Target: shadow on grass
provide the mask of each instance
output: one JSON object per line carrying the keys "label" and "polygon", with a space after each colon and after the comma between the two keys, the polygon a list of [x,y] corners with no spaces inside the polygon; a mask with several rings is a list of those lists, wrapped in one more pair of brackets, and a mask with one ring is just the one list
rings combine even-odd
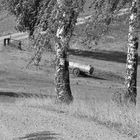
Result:
{"label": "shadow on grass", "polygon": [[4,91],[0,91],[0,96],[6,96],[18,98],[23,97],[30,98],[31,97],[44,98],[49,98],[47,97],[51,98],[54,98],[56,96],[52,95],[48,95],[42,94],[32,93],[18,92],[14,92]]}
{"label": "shadow on grass", "polygon": [[103,71],[98,69],[95,69],[95,70],[92,75],[84,74],[86,73],[81,73],[79,77],[84,78],[92,79],[97,80],[106,80],[115,82],[122,83],[123,84],[125,80],[125,78],[112,72]]}
{"label": "shadow on grass", "polygon": [[[81,50],[75,49],[77,50],[73,49],[70,49],[69,52],[70,55],[72,55],[86,57],[96,59],[108,61],[111,61],[121,63],[126,63],[126,57],[127,57],[126,53],[122,52],[115,51],[99,50],[91,51]],[[140,57],[138,57],[139,62],[137,63],[140,64]]]}
{"label": "shadow on grass", "polygon": [[105,78],[99,77],[97,76],[99,75],[96,76],[92,74],[93,75],[89,75],[84,73],[80,73],[80,76],[78,77],[87,78],[92,78],[96,80],[107,80]]}
{"label": "shadow on grass", "polygon": [[42,132],[38,132],[25,135],[27,136],[21,137],[20,137],[14,140],[54,140],[58,139],[58,134],[48,131],[44,131]]}

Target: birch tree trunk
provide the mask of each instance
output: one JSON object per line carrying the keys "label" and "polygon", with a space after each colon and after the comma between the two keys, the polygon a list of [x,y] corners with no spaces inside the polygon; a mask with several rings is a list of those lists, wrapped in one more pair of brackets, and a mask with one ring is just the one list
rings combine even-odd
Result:
{"label": "birch tree trunk", "polygon": [[132,4],[130,9],[131,13],[129,21],[129,26],[128,43],[128,48],[127,57],[126,74],[126,85],[127,91],[124,96],[124,100],[127,104],[129,103],[136,104],[137,88],[137,73],[138,57],[138,34],[136,30],[137,24],[137,16],[138,12],[137,5],[138,0],[133,0],[132,3]]}
{"label": "birch tree trunk", "polygon": [[69,104],[73,99],[72,93],[71,92],[69,74],[69,62],[68,55],[69,43],[73,29],[75,25],[77,18],[78,14],[74,11],[73,10],[68,8],[64,8],[64,4],[63,6],[65,0],[57,0],[58,7],[58,11],[57,15],[62,18],[61,19],[59,22],[59,26],[57,30],[56,36],[57,40],[56,45],[56,72],[55,77],[56,89],[57,97],[58,101],[62,102],[67,103]]}

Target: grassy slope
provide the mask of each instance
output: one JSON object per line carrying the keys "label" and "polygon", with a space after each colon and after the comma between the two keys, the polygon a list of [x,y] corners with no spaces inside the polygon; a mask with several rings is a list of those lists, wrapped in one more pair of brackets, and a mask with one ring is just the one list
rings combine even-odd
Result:
{"label": "grassy slope", "polygon": [[[132,124],[138,123],[139,119],[136,122],[131,120],[137,120],[133,116],[127,119],[128,114],[123,113],[125,112],[120,113],[120,110],[112,109],[111,105],[104,103],[105,101],[109,101],[113,93],[120,88],[123,87],[122,80],[116,76],[119,75],[124,78],[125,70],[125,58],[123,53],[119,53],[120,51],[122,52],[126,51],[127,35],[127,29],[124,23],[123,25],[117,24],[119,25],[112,25],[110,33],[99,42],[99,45],[93,47],[92,52],[91,50],[78,52],[78,53],[74,55],[70,55],[70,59],[74,61],[78,61],[82,63],[89,64],[93,65],[96,70],[93,77],[82,77],[76,78],[71,75],[71,85],[72,91],[76,101],[80,100],[74,107],[70,108],[70,112],[69,116],[74,112],[78,113],[82,119],[88,118],[88,124],[91,120],[91,117],[95,121],[101,124],[104,124],[108,126],[113,124],[113,128],[118,126],[118,123],[122,122],[126,125],[121,128],[133,137],[136,133],[131,130],[136,126]],[[24,97],[37,97],[37,99],[33,100],[28,99],[22,104],[29,104],[29,106],[32,106],[44,108],[45,105],[49,108],[46,102],[42,105],[42,100],[38,101],[38,96],[42,96],[39,94],[45,94],[55,96],[54,83],[54,70],[50,67],[50,63],[53,56],[48,55],[44,55],[44,58],[41,64],[41,69],[37,70],[33,66],[29,70],[25,68],[26,64],[30,57],[32,53],[26,51],[24,52],[20,51],[8,49],[2,49],[0,52],[0,75],[1,73],[0,81],[1,93],[9,95],[16,96],[19,94]],[[12,126],[11,124],[15,125],[17,120],[18,128],[12,127],[16,129],[20,129],[20,131],[17,130],[19,135],[23,135],[23,128],[28,128],[28,121],[26,122],[27,117],[23,118],[22,122],[18,121],[22,115],[18,111],[8,113],[6,110],[5,114],[9,119],[9,116],[13,115],[11,119],[9,124],[4,120],[7,127]],[[2,21],[0,21],[0,30],[3,32],[12,32],[14,31],[13,27],[15,23],[12,17],[8,16],[8,19],[5,13],[2,13],[1,16]],[[140,77],[138,73],[138,93],[140,92]],[[81,49],[81,43],[71,47]],[[35,127],[35,126],[31,126],[31,130],[36,131],[40,129]],[[1,98],[1,102],[7,102],[6,98]],[[58,110],[60,109],[55,106],[50,109],[54,110]],[[39,118],[37,117],[40,128],[44,130],[41,126]],[[91,112],[88,108],[95,106]],[[67,127],[62,123],[61,129]],[[29,116],[30,108],[28,113],[27,111],[25,115]],[[139,96],[138,94],[138,105],[140,104]],[[32,119],[30,119],[29,122],[33,125]],[[20,117],[16,118],[16,112]],[[3,109],[0,111],[3,116]],[[15,103],[15,98],[11,101]],[[131,115],[135,114],[132,111],[130,114]],[[68,110],[64,108],[64,112]],[[10,128],[14,133],[14,129]],[[97,139],[101,138],[97,135]],[[27,123],[27,126],[22,124]],[[10,110],[8,106],[6,109]],[[23,109],[19,107],[21,111]],[[63,108],[61,112],[59,113],[63,112]],[[140,70],[137,71],[140,73]],[[96,100],[97,106],[95,103]],[[85,105],[88,104],[88,107]],[[83,45],[83,49],[85,49]],[[116,110],[116,112],[112,111]],[[127,128],[131,128],[130,130]],[[14,124],[13,122],[14,117]]]}
{"label": "grassy slope", "polygon": [[[55,138],[59,140],[91,140],[95,139],[100,140],[132,140],[132,138],[130,138],[124,135],[121,135],[113,130],[111,130],[101,125],[96,124],[95,122],[90,119],[92,118],[86,118],[78,115],[81,115],[79,114],[76,115],[76,110],[74,107],[70,108],[74,111],[70,113],[72,114],[68,114],[68,107],[66,113],[61,106],[57,105],[55,105],[56,108],[52,107],[51,101],[45,99],[39,100],[36,98],[33,102],[33,100],[27,100],[27,101],[24,106],[20,100],[19,104],[17,103],[16,102],[16,106],[12,105],[6,105],[8,106],[1,105],[0,108],[0,114],[2,122],[9,128],[9,132],[11,136],[15,137],[16,140],[18,136],[21,139],[26,138],[27,140],[30,139],[39,139],[41,140],[46,139],[50,140]],[[38,101],[39,104],[37,104],[37,99]],[[30,105],[27,102],[29,101]],[[44,103],[43,107],[42,103]],[[53,105],[54,107],[54,102]]]}

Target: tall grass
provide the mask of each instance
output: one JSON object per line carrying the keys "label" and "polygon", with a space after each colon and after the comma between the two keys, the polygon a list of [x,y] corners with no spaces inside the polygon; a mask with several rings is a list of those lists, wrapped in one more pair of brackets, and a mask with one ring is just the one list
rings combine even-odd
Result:
{"label": "tall grass", "polygon": [[17,106],[18,105],[25,107],[29,107],[40,108],[51,111],[55,111],[59,113],[64,113],[71,116],[77,117],[80,119],[85,119],[88,121],[93,121],[101,125],[103,125],[111,129],[117,130],[118,131],[123,134],[126,134],[132,137],[137,137],[140,133],[140,115],[137,110],[133,108],[129,108],[125,106],[122,107],[117,105],[113,102],[98,102],[94,99],[90,100],[88,103],[82,100],[76,99],[78,100],[75,99],[73,103],[69,105],[61,104],[56,104],[54,99],[47,98],[45,99],[37,98],[27,99],[28,98],[25,99],[17,102]]}

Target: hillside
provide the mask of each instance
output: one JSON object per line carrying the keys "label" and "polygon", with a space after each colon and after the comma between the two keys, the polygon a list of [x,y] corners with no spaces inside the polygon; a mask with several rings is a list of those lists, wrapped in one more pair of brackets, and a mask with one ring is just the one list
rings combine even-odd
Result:
{"label": "hillside", "polygon": [[[74,102],[69,106],[55,103],[56,96],[54,79],[55,77],[54,60],[56,55],[52,52],[48,52],[44,53],[39,67],[32,65],[28,68],[25,68],[34,52],[34,50],[30,47],[28,39],[21,39],[22,43],[22,50],[17,49],[14,41],[8,46],[3,46],[3,37],[0,42],[0,140],[51,140],[55,139],[62,140],[139,140],[140,138],[140,91],[140,68],[138,64],[138,90],[137,105],[136,109],[130,109],[116,105],[112,101],[112,95],[117,92],[124,92],[125,88],[124,84],[126,55],[127,47],[127,41],[128,29],[127,20],[124,21],[124,16],[111,24],[107,33],[98,40],[98,44],[93,43],[90,47],[80,42],[84,35],[84,30],[85,24],[82,24],[75,27],[75,36],[73,36],[70,44],[69,57],[71,61],[77,62],[82,64],[91,65],[94,67],[94,71],[93,75],[81,75],[75,78],[71,72],[70,77],[72,93],[74,97]],[[2,35],[14,32],[15,19],[4,11],[0,13],[0,30]],[[87,8],[84,8],[86,12],[79,16],[91,15]],[[15,38],[21,38],[18,34]],[[94,34],[96,35],[98,29]],[[100,29],[101,25],[97,28]]]}

